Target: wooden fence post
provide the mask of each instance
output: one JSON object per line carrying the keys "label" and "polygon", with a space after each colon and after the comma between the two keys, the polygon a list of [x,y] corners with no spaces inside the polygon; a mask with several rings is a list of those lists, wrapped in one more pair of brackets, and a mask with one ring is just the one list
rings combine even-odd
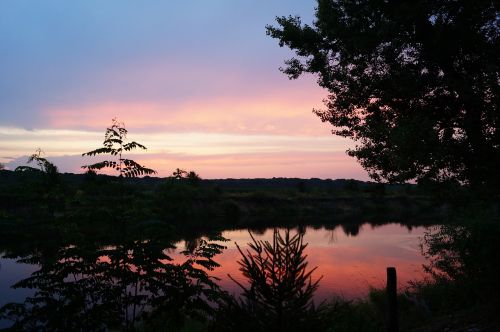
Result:
{"label": "wooden fence post", "polygon": [[387,267],[387,288],[386,288],[388,303],[387,332],[399,332],[399,325],[398,323],[399,319],[398,315],[397,292],[397,276],[395,267]]}

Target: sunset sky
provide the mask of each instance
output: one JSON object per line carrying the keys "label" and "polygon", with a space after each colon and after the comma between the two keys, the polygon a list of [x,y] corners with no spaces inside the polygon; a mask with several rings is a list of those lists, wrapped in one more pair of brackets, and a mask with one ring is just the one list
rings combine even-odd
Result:
{"label": "sunset sky", "polygon": [[176,167],[196,171],[204,178],[303,177],[367,179],[367,175],[356,162],[344,153],[354,143],[330,134],[330,125],[323,123],[311,112],[313,108],[321,108],[327,93],[318,87],[314,76],[291,81],[277,69],[293,54],[265,34],[265,25],[274,23],[275,17],[292,14],[301,16],[305,22],[312,22],[315,0],[231,1],[227,0],[151,1],[96,0],[52,1],[1,0],[0,8],[0,161],[12,170],[39,147],[64,172],[81,172],[80,166],[89,163],[80,155],[101,145],[105,129],[115,116],[126,124],[130,138],[148,146],[148,151],[130,156],[167,177]]}

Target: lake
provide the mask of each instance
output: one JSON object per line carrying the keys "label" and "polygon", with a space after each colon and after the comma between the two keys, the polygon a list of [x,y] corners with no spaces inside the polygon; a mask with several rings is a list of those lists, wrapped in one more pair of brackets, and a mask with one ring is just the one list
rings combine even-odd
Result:
{"label": "lake", "polygon": [[[304,242],[309,244],[305,250],[310,268],[318,267],[313,276],[313,280],[322,277],[319,288],[315,295],[316,299],[326,299],[331,296],[338,295],[351,299],[367,296],[370,287],[383,287],[386,282],[386,267],[393,266],[397,268],[398,276],[398,284],[402,289],[410,280],[421,279],[423,275],[422,266],[425,261],[424,257],[420,254],[419,241],[427,228],[421,227],[409,227],[398,224],[388,224],[380,226],[372,226],[367,223],[360,226],[356,234],[351,233],[347,227],[339,226],[333,229],[315,228],[309,227],[305,228]],[[227,248],[217,259],[221,266],[211,274],[222,279],[220,284],[226,289],[232,292],[238,292],[239,288],[226,276],[229,274],[239,281],[245,281],[238,270],[239,266],[237,262],[241,256],[234,243],[238,244],[243,249],[251,239],[247,230],[223,231],[222,236],[231,240],[225,244]],[[268,229],[263,233],[252,233],[256,240],[272,241],[273,229]]]}
{"label": "lake", "polygon": [[[56,298],[59,302],[63,296],[73,297],[75,292],[87,299],[90,293],[102,294],[94,290],[106,286],[113,290],[116,284],[124,283],[129,293],[132,286],[130,280],[139,280],[139,293],[147,297],[152,291],[148,288],[152,281],[148,279],[148,273],[155,274],[163,271],[161,264],[149,269],[148,264],[167,263],[169,256],[175,262],[185,261],[187,256],[179,251],[197,248],[202,238],[173,242],[168,244],[134,240],[126,245],[100,245],[87,238],[82,244],[59,247],[55,246],[7,250],[9,258],[3,253],[0,262],[0,307],[11,302],[23,303],[27,296],[37,298],[38,305],[45,306]],[[350,224],[333,227],[297,227],[291,229],[291,234],[303,233],[303,242],[308,244],[305,250],[309,269],[317,267],[312,276],[313,281],[322,278],[314,295],[315,302],[326,300],[334,296],[341,296],[348,299],[362,298],[368,294],[370,287],[384,287],[386,280],[386,267],[393,266],[397,268],[399,288],[404,288],[409,281],[423,278],[424,257],[420,254],[419,243],[427,228],[420,226],[410,226],[394,223],[375,225],[366,224]],[[242,290],[228,275],[244,285],[247,281],[240,272],[238,262],[241,258],[236,243],[244,252],[248,249],[247,244],[252,241],[250,234],[258,241],[272,241],[273,229],[262,229],[258,231],[242,230],[226,230],[220,234],[228,241],[208,242],[226,246],[211,258],[221,265],[208,272],[210,276],[218,278],[217,283],[225,290],[237,296]],[[118,276],[116,270],[125,263],[127,267],[127,277]],[[12,289],[12,284],[25,280],[22,288]],[[10,322],[2,319],[0,327],[9,326]],[[165,249],[172,244],[178,249]],[[285,229],[279,227],[278,232],[284,233]],[[106,301],[105,297],[93,302]],[[117,266],[109,262],[121,262]],[[155,277],[155,282],[163,279]],[[189,274],[192,280],[194,274]]]}

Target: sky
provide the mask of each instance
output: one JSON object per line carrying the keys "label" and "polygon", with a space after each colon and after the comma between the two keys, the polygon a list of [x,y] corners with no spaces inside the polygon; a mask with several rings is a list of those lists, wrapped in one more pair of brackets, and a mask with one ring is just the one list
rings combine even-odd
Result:
{"label": "sky", "polygon": [[314,0],[261,0],[257,1],[201,0],[168,1],[80,0],[1,0],[0,8],[0,161],[10,169],[25,163],[28,155],[40,147],[47,158],[59,167],[62,172],[82,173],[81,166],[90,163],[81,154],[101,146],[105,130],[115,117],[124,122],[129,132],[129,138],[145,145],[149,150],[127,156],[158,171],[159,176],[167,176],[176,168],[196,171],[203,178],[301,177],[369,179],[366,174],[353,158],[346,156],[345,150],[355,146],[352,141],[331,135],[331,128],[312,113],[313,108],[322,108],[327,92],[319,87],[314,76],[307,76],[291,81],[278,70],[292,54],[290,50],[279,47],[278,42],[265,34],[265,25],[274,24],[276,16],[299,15],[306,22],[313,22]]}

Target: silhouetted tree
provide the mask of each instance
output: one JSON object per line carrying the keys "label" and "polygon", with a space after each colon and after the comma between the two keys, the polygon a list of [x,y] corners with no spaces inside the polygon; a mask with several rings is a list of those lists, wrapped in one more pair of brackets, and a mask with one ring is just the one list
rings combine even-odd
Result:
{"label": "silhouetted tree", "polygon": [[38,166],[38,168],[34,168],[29,166],[19,166],[14,170],[19,172],[32,171],[40,171],[46,174],[58,174],[58,168],[52,163],[42,156],[45,153],[39,148],[37,148],[36,152],[29,157],[27,161],[28,164],[32,163],[36,163]]}
{"label": "silhouetted tree", "polygon": [[194,171],[189,171],[189,172],[179,168],[175,168],[177,169],[172,173],[171,179],[180,180],[188,180],[189,183],[193,185],[197,185],[201,181],[201,177]]}
{"label": "silhouetted tree", "polygon": [[231,316],[229,320],[224,320],[226,330],[251,331],[301,331],[306,330],[313,331],[318,330],[317,312],[312,301],[313,295],[317,288],[320,279],[313,281],[312,274],[316,268],[308,269],[307,255],[303,252],[308,245],[303,243],[303,234],[299,233],[291,236],[287,229],[282,236],[275,228],[272,241],[258,241],[251,235],[253,242],[248,244],[249,249],[245,252],[237,245],[242,258],[239,262],[240,270],[247,280],[248,286],[228,276],[243,289],[243,300],[239,302],[232,300],[220,311]]}
{"label": "silhouetted tree", "polygon": [[496,173],[500,164],[499,31],[500,4],[492,0],[378,1],[318,0],[314,25],[303,24],[299,17],[277,17],[278,27],[267,26],[267,34],[279,40],[280,46],[288,46],[299,56],[286,61],[286,68],[280,69],[293,80],[305,73],[318,74],[318,84],[329,91],[330,95],[325,101],[326,109],[314,110],[323,122],[329,122],[335,127],[333,134],[354,139],[359,144],[347,153],[357,158],[372,178],[397,182],[415,179],[452,180],[476,186],[498,184],[500,178]]}
{"label": "silhouetted tree", "polygon": [[191,184],[196,185],[201,181],[201,177],[194,171],[190,171],[186,176],[187,180],[188,179]]}
{"label": "silhouetted tree", "polygon": [[44,153],[39,147],[35,153],[30,156],[27,161],[28,164],[35,163],[39,166],[36,168],[29,166],[20,166],[16,167],[15,172],[40,172],[44,174],[47,181],[49,185],[57,184],[59,177],[59,172],[57,166],[52,163],[42,156]]}
{"label": "silhouetted tree", "polygon": [[178,168],[172,173],[172,177],[175,179],[181,179],[187,176],[188,172],[179,168]]}
{"label": "silhouetted tree", "polygon": [[89,165],[82,166],[82,168],[93,171],[105,168],[111,168],[118,171],[120,177],[136,177],[142,175],[147,175],[156,174],[155,170],[142,166],[133,160],[123,158],[122,155],[124,151],[129,151],[138,148],[146,150],[146,147],[134,141],[126,143],[127,133],[128,133],[123,122],[119,122],[116,118],[112,120],[112,126],[106,129],[105,138],[103,143],[104,147],[96,149],[86,153],[83,153],[82,156],[93,156],[103,154],[109,154],[112,156],[118,156],[117,160],[105,161],[100,162]]}

